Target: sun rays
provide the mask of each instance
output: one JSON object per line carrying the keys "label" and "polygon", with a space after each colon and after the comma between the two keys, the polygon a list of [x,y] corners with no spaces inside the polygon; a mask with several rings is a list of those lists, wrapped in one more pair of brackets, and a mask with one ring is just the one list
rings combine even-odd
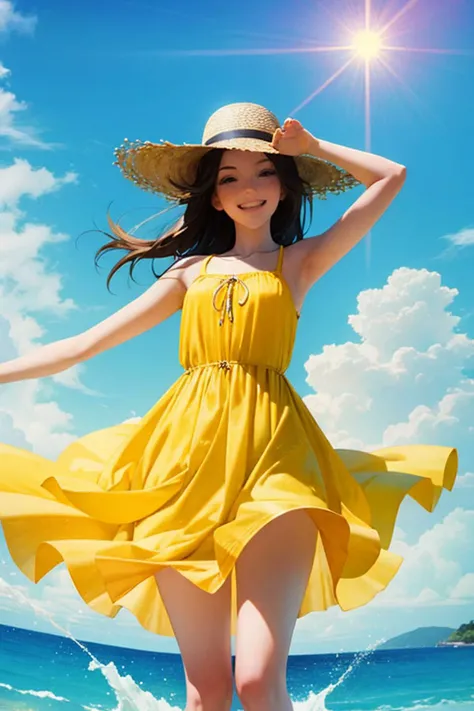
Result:
{"label": "sun rays", "polygon": [[[360,0],[363,12],[363,21],[335,19],[341,25],[344,35],[342,43],[323,45],[271,48],[221,49],[202,49],[166,52],[166,54],[185,56],[247,56],[292,55],[329,53],[334,54],[340,53],[344,55],[340,66],[287,114],[293,117],[351,68],[362,73],[364,89],[364,110],[365,150],[371,150],[371,104],[372,76],[375,70],[385,72],[387,76],[396,79],[408,88],[390,64],[390,53],[451,54],[473,54],[469,50],[449,49],[400,45],[394,44],[393,30],[414,8],[420,0],[407,0],[398,10],[394,11],[391,17],[379,22],[373,19],[373,0]],[[348,0],[347,16],[353,8]],[[329,0],[326,9],[330,7]]]}
{"label": "sun rays", "polygon": [[[403,53],[410,53],[430,55],[474,55],[471,50],[410,46],[403,43],[397,44],[395,38],[411,30],[412,13],[421,0],[407,0],[387,17],[390,1],[378,2],[377,13],[372,6],[373,0],[340,0],[347,3],[344,12],[335,13],[333,0],[326,0],[323,9],[333,13],[334,24],[340,27],[340,35],[333,44],[321,45],[307,43],[299,47],[190,50],[170,52],[165,53],[183,56],[210,56],[223,57],[227,56],[276,55],[312,55],[325,53],[333,55],[342,54],[341,63],[328,78],[315,88],[293,108],[286,115],[293,117],[312,102],[318,96],[350,70],[361,74],[363,86],[364,142],[366,151],[371,151],[371,115],[372,93],[379,84],[382,73],[391,81],[396,80],[406,91],[415,94],[391,64],[391,60]],[[370,260],[370,233],[367,240],[367,264]],[[354,7],[359,3],[359,19],[354,18]]]}

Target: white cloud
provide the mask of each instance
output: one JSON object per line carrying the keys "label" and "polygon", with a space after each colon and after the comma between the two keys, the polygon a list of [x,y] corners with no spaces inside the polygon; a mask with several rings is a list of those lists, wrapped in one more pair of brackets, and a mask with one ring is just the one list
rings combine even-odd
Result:
{"label": "white cloud", "polygon": [[472,604],[474,600],[474,563],[472,555],[472,542],[474,538],[474,511],[457,508],[445,516],[443,520],[421,535],[416,544],[410,545],[403,541],[396,541],[392,547],[393,551],[403,556],[404,561],[398,574],[389,587],[374,600],[373,605],[393,608],[434,605]]}
{"label": "white cloud", "polygon": [[0,33],[6,33],[12,31],[14,31],[25,34],[31,34],[35,29],[37,21],[37,17],[33,15],[24,15],[16,10],[15,11],[14,3],[9,0],[0,0]]}
{"label": "white cloud", "polygon": [[[0,297],[2,308],[0,323],[0,363],[25,354],[37,347],[46,334],[40,322],[41,316],[53,314],[64,318],[78,307],[73,300],[62,295],[62,275],[53,269],[43,253],[45,248],[68,239],[67,235],[56,232],[46,225],[27,222],[20,207],[25,198],[38,198],[76,181],[76,175],[68,172],[63,176],[56,176],[45,168],[35,169],[26,160],[15,160],[13,164],[0,170]],[[26,380],[3,386],[0,392],[0,441],[21,446],[29,445],[36,452],[53,458],[75,438],[72,432],[72,416],[53,401],[42,402],[43,380]],[[53,380],[61,385],[92,394],[79,380],[85,366],[79,365],[74,368],[54,376]]]}
{"label": "white cloud", "polygon": [[[458,447],[462,471],[471,470],[474,454],[474,381],[465,375],[474,355],[474,340],[462,332],[460,319],[451,308],[458,291],[442,284],[440,273],[402,268],[394,271],[382,287],[364,291],[359,295],[357,312],[347,319],[356,337],[347,343],[326,345],[319,353],[310,356],[306,363],[307,381],[315,392],[303,399],[334,446],[367,449],[412,443],[437,444]],[[463,502],[463,508],[457,508],[420,536],[408,515],[402,530],[396,528],[391,548],[405,559],[400,571],[385,591],[376,597],[370,605],[345,614],[337,610],[325,613],[324,624],[316,613],[298,622],[299,637],[307,645],[324,646],[332,634],[337,644],[367,639],[370,631],[374,640],[380,632],[389,637],[419,624],[432,624],[434,611],[448,626],[463,615],[464,605],[474,602],[474,564],[472,560],[472,542],[474,538],[474,511],[464,510],[470,505]],[[456,488],[474,487],[474,474],[467,473],[459,477]]]}
{"label": "white cloud", "polygon": [[7,612],[36,612],[39,616],[46,618],[69,631],[76,626],[86,624],[92,624],[97,622],[97,613],[93,612],[84,602],[75,589],[65,566],[62,564],[51,572],[45,580],[35,585],[26,580],[26,584],[16,584],[17,574],[12,574],[10,580],[0,577],[0,610]]}
{"label": "white cloud", "polygon": [[9,325],[8,335],[17,351],[22,354],[30,349],[43,334],[43,329],[30,314],[45,311],[64,316],[77,307],[72,300],[61,296],[62,282],[60,274],[53,271],[41,253],[46,245],[63,242],[68,239],[67,235],[54,232],[48,225],[25,222],[18,205],[25,196],[37,198],[75,180],[76,176],[69,173],[62,177],[57,177],[44,168],[34,170],[27,161],[15,160],[13,164],[0,170],[0,207],[8,207],[0,211],[0,294],[2,301],[2,317]]}
{"label": "white cloud", "polygon": [[73,427],[73,420],[72,415],[61,408],[58,403],[50,399],[43,403],[43,388],[40,380],[27,380],[3,386],[0,392],[0,426],[5,420],[8,426],[0,428],[0,441],[15,446],[20,446],[26,449],[30,449],[43,456],[53,459],[67,446],[78,438],[72,433]]}
{"label": "white cloud", "polygon": [[4,578],[0,577],[0,610],[7,611],[21,609],[22,605],[21,600],[22,596],[27,595],[27,586],[14,584],[13,582],[5,580]]}
{"label": "white cloud", "polygon": [[474,473],[468,472],[463,475],[458,477],[456,483],[456,487],[461,488],[474,488]]}
{"label": "white cloud", "polygon": [[364,291],[359,294],[357,314],[349,316],[348,320],[359,340],[324,347],[321,353],[309,357],[306,363],[307,381],[317,393],[305,397],[305,401],[334,446],[368,449],[412,442],[443,444],[457,447],[468,463],[474,458],[474,381],[463,374],[474,354],[474,340],[459,331],[460,318],[449,309],[458,292],[441,284],[440,274],[423,269],[400,268],[394,271],[383,287]]}
{"label": "white cloud", "polygon": [[472,602],[474,599],[474,573],[468,573],[462,577],[454,588],[451,593],[451,599],[458,599],[462,601]]}
{"label": "white cloud", "polygon": [[67,624],[68,629],[78,624],[86,624],[86,617],[95,621],[97,617],[97,613],[93,612],[84,602],[74,587],[67,569],[63,563],[50,574],[41,588],[39,597],[41,609],[49,613],[54,616],[55,621],[61,624]]}
{"label": "white cloud", "polygon": [[338,607],[334,606],[323,612],[313,613],[307,615],[297,620],[296,626],[295,647],[307,646],[311,645],[312,649],[316,644],[319,648],[323,648],[328,644],[332,645],[343,643],[363,631],[363,624],[361,625],[356,614],[344,612]]}
{"label": "white cloud", "polygon": [[3,64],[0,60],[0,80],[4,79],[5,78],[11,74],[11,71],[3,65]]}
{"label": "white cloud", "polygon": [[0,208],[6,208],[15,209],[21,198],[27,197],[37,198],[51,192],[57,191],[65,185],[77,182],[78,178],[77,174],[73,172],[67,172],[64,176],[60,177],[54,175],[44,167],[35,170],[27,160],[16,158],[11,165],[0,168]]}
{"label": "white cloud", "polygon": [[423,269],[411,269],[403,267],[395,270],[382,288],[367,289],[358,295],[358,314],[349,316],[348,322],[364,342],[377,349],[379,353],[390,356],[400,348],[409,346],[418,350],[424,350],[437,343],[445,343],[451,338],[454,327],[458,325],[460,319],[446,310],[457,294],[457,290],[442,286],[440,274]]}
{"label": "white cloud", "polygon": [[456,233],[445,235],[443,238],[452,244],[453,246],[462,248],[468,246],[474,246],[474,228],[465,228]]}
{"label": "white cloud", "polygon": [[[66,370],[51,376],[54,382],[70,389],[79,391],[90,396],[96,396],[102,393],[87,387],[80,379],[81,374],[85,372],[86,366],[79,362],[78,364]],[[142,418],[136,418],[139,420]]]}
{"label": "white cloud", "polygon": [[142,629],[134,616],[125,609],[116,619],[110,619],[94,611],[84,602],[75,588],[65,564],[61,562],[37,584],[32,583],[15,567],[10,558],[5,544],[0,539],[0,617],[2,621],[9,622],[14,626],[21,620],[21,625],[30,628],[38,627],[47,632],[69,631],[80,639],[88,638],[103,642],[110,636],[110,643],[128,644],[131,640],[130,632],[146,641],[149,634]]}
{"label": "white cloud", "polygon": [[[43,141],[38,135],[38,131],[33,127],[25,125],[19,125],[17,119],[19,114],[25,111],[28,107],[27,103],[18,99],[16,95],[10,91],[0,87],[0,137],[4,137],[7,141],[25,146],[45,149],[53,147],[53,144],[49,144]],[[0,81],[10,76],[11,71],[0,62]],[[0,23],[1,21],[1,14],[2,0],[0,0]]]}
{"label": "white cloud", "polygon": [[384,434],[384,441],[388,446],[418,441],[436,443],[448,443],[450,436],[453,443],[455,437],[457,446],[464,452],[470,451],[472,456],[472,444],[474,433],[474,381],[466,380],[461,387],[446,395],[433,407],[419,406],[410,412],[406,421],[387,427]]}

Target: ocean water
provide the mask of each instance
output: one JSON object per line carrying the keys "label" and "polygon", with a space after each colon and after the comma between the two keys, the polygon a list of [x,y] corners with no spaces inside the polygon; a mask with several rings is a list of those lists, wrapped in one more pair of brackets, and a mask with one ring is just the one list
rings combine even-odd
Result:
{"label": "ocean water", "polygon": [[[150,711],[181,711],[185,705],[184,673],[179,655],[147,652],[89,643],[78,643],[72,639],[0,625],[0,710],[5,711]],[[474,647],[385,651],[373,651],[354,654],[290,656],[288,667],[288,687],[296,711],[417,711],[423,709],[434,711],[474,711]],[[232,709],[242,708],[236,696]]]}

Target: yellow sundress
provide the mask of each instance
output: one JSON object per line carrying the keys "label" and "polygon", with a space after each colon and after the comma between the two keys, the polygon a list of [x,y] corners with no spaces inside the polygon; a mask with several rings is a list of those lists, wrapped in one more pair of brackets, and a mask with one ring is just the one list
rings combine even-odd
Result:
{"label": "yellow sundress", "polygon": [[[365,604],[387,586],[401,564],[400,557],[388,551],[400,502],[408,494],[431,512],[443,488],[452,489],[457,469],[457,450],[441,446],[398,446],[371,452],[334,449],[284,374],[290,362],[299,315],[282,274],[283,250],[281,246],[276,270],[224,275],[208,273],[209,256],[187,292],[182,308],[179,356],[185,371],[138,423],[119,424],[81,436],[52,461],[25,450],[0,443],[0,518],[12,560],[35,583],[63,560],[81,597],[93,610],[113,618],[122,607],[132,612],[144,628],[160,635],[174,635],[153,574],[170,565],[202,589],[214,593],[233,572],[236,560],[250,538],[275,517],[295,509],[307,509],[319,531],[314,563],[299,616],[337,604],[345,611]],[[233,575],[233,628],[235,632],[235,579]]]}

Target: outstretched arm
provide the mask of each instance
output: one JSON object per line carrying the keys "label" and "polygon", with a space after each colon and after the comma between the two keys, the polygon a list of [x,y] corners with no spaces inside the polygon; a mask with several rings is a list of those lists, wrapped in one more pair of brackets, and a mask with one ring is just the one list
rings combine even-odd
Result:
{"label": "outstretched arm", "polygon": [[307,289],[356,245],[370,230],[387,209],[403,185],[406,175],[406,168],[400,164],[374,154],[346,147],[318,139],[302,127],[299,121],[288,119],[283,126],[283,130],[278,129],[274,137],[274,146],[281,152],[290,155],[310,154],[333,163],[349,172],[367,188],[345,212],[338,221],[322,234],[312,238],[306,239],[296,245],[300,251],[301,277]]}
{"label": "outstretched arm", "polygon": [[63,371],[104,351],[112,348],[152,328],[181,308],[185,291],[185,287],[180,277],[181,265],[172,268],[139,297],[91,328],[75,336],[45,345],[23,356],[0,364],[0,384],[47,376]]}

